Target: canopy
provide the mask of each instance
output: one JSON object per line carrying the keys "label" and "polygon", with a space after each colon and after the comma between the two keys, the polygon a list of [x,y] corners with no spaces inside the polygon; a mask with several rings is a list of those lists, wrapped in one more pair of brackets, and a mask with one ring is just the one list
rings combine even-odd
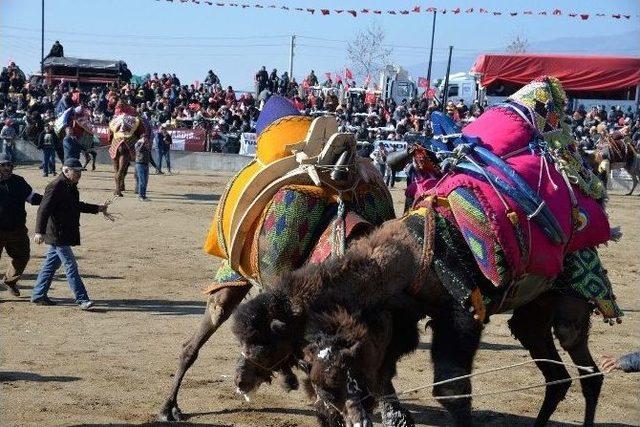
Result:
{"label": "canopy", "polygon": [[640,58],[599,56],[569,55],[519,54],[515,55],[503,54],[480,55],[470,71],[481,75],[481,85],[486,87],[494,82],[499,81],[525,85],[540,76],[545,75],[556,76],[561,82],[565,90],[572,91],[605,91],[616,90],[633,87],[640,83]]}
{"label": "canopy", "polygon": [[124,61],[112,60],[106,60],[88,59],[65,57],[50,57],[44,60],[44,67],[59,67],[82,68],[98,70],[115,71],[115,72],[119,71]]}

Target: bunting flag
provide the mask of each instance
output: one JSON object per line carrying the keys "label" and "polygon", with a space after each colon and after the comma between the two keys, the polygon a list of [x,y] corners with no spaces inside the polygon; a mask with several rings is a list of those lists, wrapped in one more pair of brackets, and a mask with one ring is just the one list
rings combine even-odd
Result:
{"label": "bunting flag", "polygon": [[428,88],[429,86],[429,81],[427,78],[423,77],[418,77],[417,82],[418,87],[423,88]]}
{"label": "bunting flag", "polygon": [[[270,2],[264,2],[252,4],[246,3],[236,3],[214,2],[210,0],[179,0],[179,4],[191,4],[203,6],[232,7],[244,9],[275,9],[284,11],[308,13],[314,16],[316,11],[320,12],[318,16],[340,15],[344,13],[356,19],[359,14],[364,15],[372,13],[378,15],[409,16],[422,13],[434,13],[447,14],[447,9],[439,9],[435,7],[423,7],[417,4],[410,9],[397,9],[383,10],[364,8],[358,10],[332,9],[322,8],[281,6]],[[603,18],[607,17],[618,20],[623,18],[629,20],[633,17],[638,18],[640,15],[636,14],[593,12],[564,11],[560,9],[534,11],[530,9],[521,10],[494,10],[470,7],[465,9],[455,7],[448,10],[454,15],[473,14],[485,14],[489,16],[499,17],[504,16],[510,17],[559,16],[575,19],[582,21],[595,17]],[[158,2],[165,1],[174,3],[174,0],[154,0]]]}

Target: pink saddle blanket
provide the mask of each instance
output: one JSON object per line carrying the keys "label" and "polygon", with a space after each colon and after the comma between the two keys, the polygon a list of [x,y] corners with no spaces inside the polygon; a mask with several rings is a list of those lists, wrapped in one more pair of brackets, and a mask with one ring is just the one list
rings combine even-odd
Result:
{"label": "pink saddle blanket", "polygon": [[[543,163],[542,157],[526,149],[534,134],[530,125],[517,114],[505,108],[496,107],[489,110],[462,130],[465,135],[480,138],[482,145],[504,159],[542,198],[556,218],[562,230],[569,240],[566,244],[555,244],[548,238],[534,221],[529,219],[512,199],[496,190],[486,182],[461,173],[450,174],[427,193],[447,198],[461,188],[465,188],[464,197],[451,198],[459,201],[451,204],[453,216],[471,248],[483,273],[497,286],[506,285],[500,271],[509,270],[508,282],[529,273],[553,278],[561,272],[565,255],[574,251],[603,244],[610,239],[610,227],[604,208],[595,200],[585,195],[574,185],[570,191],[567,183],[553,163]],[[488,250],[499,252],[499,256],[479,258]],[[486,228],[484,224],[490,227],[491,234],[478,229]],[[577,201],[575,207],[572,201],[571,192]]]}

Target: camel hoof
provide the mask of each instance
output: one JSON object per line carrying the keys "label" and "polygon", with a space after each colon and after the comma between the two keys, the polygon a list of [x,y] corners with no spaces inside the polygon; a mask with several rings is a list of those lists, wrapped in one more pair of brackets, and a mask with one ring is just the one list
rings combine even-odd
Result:
{"label": "camel hoof", "polygon": [[166,405],[158,415],[159,421],[169,422],[180,421],[184,420],[184,416],[178,406],[174,405],[170,406]]}

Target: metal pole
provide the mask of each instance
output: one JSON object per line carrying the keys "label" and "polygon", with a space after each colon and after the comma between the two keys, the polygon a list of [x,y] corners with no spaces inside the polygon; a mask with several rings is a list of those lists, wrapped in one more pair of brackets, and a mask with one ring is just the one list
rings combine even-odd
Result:
{"label": "metal pole", "polygon": [[449,78],[451,62],[453,46],[449,46],[449,52],[447,69],[445,77],[444,90],[442,105],[442,109],[443,113],[446,109],[446,106],[448,98]]}
{"label": "metal pole", "polygon": [[293,60],[294,54],[295,40],[296,36],[292,34],[290,42],[289,64],[289,76],[290,82],[293,78]]}
{"label": "metal pole", "polygon": [[41,74],[44,74],[44,63],[43,65],[44,57],[44,23],[45,15],[44,10],[45,4],[45,0],[42,0],[41,5],[42,3],[41,18],[41,70]]}
{"label": "metal pole", "polygon": [[430,53],[429,57],[428,68],[427,76],[428,86],[427,91],[431,86],[431,81],[432,59],[433,56],[434,38],[437,12],[434,9],[433,14],[432,30],[431,39]]}

